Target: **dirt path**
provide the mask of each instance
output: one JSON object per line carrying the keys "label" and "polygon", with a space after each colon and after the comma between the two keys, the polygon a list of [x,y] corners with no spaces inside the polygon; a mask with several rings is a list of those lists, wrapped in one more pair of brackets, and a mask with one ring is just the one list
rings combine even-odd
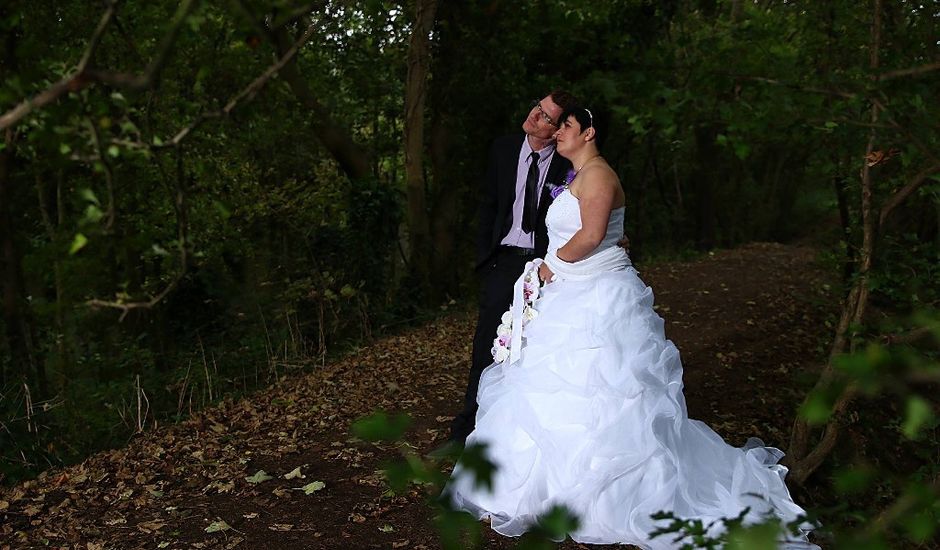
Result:
{"label": "dirt path", "polygon": [[[406,412],[416,419],[406,441],[421,453],[440,445],[463,393],[473,324],[472,315],[459,314],[397,336],[385,338],[345,359],[237,402],[226,402],[181,424],[139,437],[125,448],[97,454],[78,466],[43,473],[37,480],[0,490],[0,548],[268,548],[413,548],[439,548],[419,491],[388,498],[379,470],[383,461],[398,456],[396,449],[357,442],[347,432],[352,421],[378,408]],[[641,277],[654,288],[658,311],[666,319],[667,334],[680,348],[685,370],[685,391],[691,416],[706,421],[732,444],[741,445],[751,435],[784,449],[794,411],[824,350],[837,298],[826,284],[826,274],[814,265],[813,249],[756,243],[689,262],[663,264],[641,270]],[[487,548],[511,548],[512,542],[485,530]],[[309,494],[299,488],[320,480],[326,487]],[[253,483],[246,479],[263,469],[272,479]],[[812,507],[813,493],[796,492],[797,500]],[[304,478],[283,478],[298,466]],[[213,532],[223,521],[230,528]],[[568,541],[561,548],[583,547]]]}

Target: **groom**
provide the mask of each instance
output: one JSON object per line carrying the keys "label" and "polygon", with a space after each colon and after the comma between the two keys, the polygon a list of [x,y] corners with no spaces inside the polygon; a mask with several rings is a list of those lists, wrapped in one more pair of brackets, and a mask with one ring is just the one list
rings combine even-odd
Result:
{"label": "groom", "polygon": [[481,279],[481,289],[478,322],[473,342],[472,361],[463,409],[455,418],[451,427],[451,440],[462,445],[474,427],[477,404],[477,393],[482,370],[493,362],[491,350],[501,316],[511,306],[513,285],[528,261],[546,255],[548,238],[545,222],[546,213],[552,199],[547,181],[558,185],[571,167],[570,162],[556,153],[553,136],[559,125],[562,112],[577,102],[572,95],[562,90],[556,90],[534,103],[522,125],[523,133],[497,138],[491,146],[479,214],[476,267]]}

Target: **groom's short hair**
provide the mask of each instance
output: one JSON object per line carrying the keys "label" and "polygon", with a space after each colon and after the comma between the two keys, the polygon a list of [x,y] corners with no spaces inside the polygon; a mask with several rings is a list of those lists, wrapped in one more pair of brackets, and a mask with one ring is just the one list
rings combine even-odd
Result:
{"label": "groom's short hair", "polygon": [[554,89],[549,94],[553,102],[560,107],[563,112],[579,104],[577,98],[567,91],[559,89]]}

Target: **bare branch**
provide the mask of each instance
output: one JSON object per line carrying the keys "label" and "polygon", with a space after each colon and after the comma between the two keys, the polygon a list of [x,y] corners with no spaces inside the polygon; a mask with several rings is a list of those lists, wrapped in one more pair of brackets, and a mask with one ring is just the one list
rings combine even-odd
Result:
{"label": "bare branch", "polygon": [[922,170],[903,187],[892,195],[881,208],[879,219],[879,227],[883,230],[886,219],[890,215],[892,211],[902,203],[923,185],[934,174],[940,172],[940,163],[936,163]]}
{"label": "bare branch", "polygon": [[70,92],[78,91],[96,82],[129,89],[145,89],[151,87],[167,60],[172,47],[180,32],[186,17],[195,4],[195,0],[182,0],[169,30],[165,35],[157,55],[148,66],[143,74],[135,75],[102,71],[92,68],[94,56],[106,29],[114,19],[117,7],[117,0],[112,0],[109,4],[90,40],[79,64],[73,72],[33,97],[25,100],[9,111],[0,116],[0,130],[12,127],[33,111],[54,102]]}
{"label": "bare branch", "polygon": [[883,73],[877,77],[880,80],[887,80],[907,76],[912,76],[919,75],[938,70],[940,70],[940,61],[935,62],[920,66],[890,71]]}
{"label": "bare branch", "polygon": [[154,296],[147,301],[133,302],[111,301],[96,299],[89,300],[85,302],[88,306],[97,308],[102,307],[117,309],[123,311],[118,321],[123,321],[129,312],[136,309],[151,309],[174,290],[178,285],[185,274],[180,271],[174,278],[160,293]]}
{"label": "bare branch", "polygon": [[[885,528],[903,517],[922,502],[923,496],[920,492],[909,492],[897,500],[889,507],[884,510],[870,522],[866,532],[870,535],[874,535],[885,530]],[[928,492],[934,495],[940,494],[940,476],[935,476],[926,488]]]}
{"label": "bare branch", "polygon": [[154,146],[154,149],[170,147],[176,147],[200,125],[210,119],[227,117],[243,102],[251,101],[264,86],[290,61],[309,38],[315,30],[315,25],[310,25],[303,34],[284,54],[278,61],[267,69],[245,88],[230,99],[223,108],[215,111],[204,113],[187,126],[178,131],[175,135],[161,146]]}
{"label": "bare branch", "polygon": [[107,9],[100,20],[98,26],[89,41],[89,44],[84,53],[78,65],[76,72],[80,73],[88,67],[102,39],[107,28],[114,19],[117,11],[118,0],[109,0]]}
{"label": "bare branch", "polygon": [[154,83],[167,60],[175,42],[179,36],[186,18],[195,5],[195,0],[183,0],[179,6],[168,31],[164,36],[157,54],[151,61],[143,73],[138,75],[95,70],[91,69],[84,72],[91,80],[117,87],[138,90],[148,89]]}
{"label": "bare branch", "polygon": [[796,90],[851,99],[858,97],[858,94],[835,89],[828,89],[813,87],[807,87],[774,79],[759,76],[735,75],[737,79],[759,82],[788,88]]}
{"label": "bare branch", "polygon": [[926,339],[934,334],[934,327],[924,326],[916,328],[904,333],[896,334],[887,334],[882,336],[882,340],[887,344],[910,344],[915,343],[921,340]]}
{"label": "bare branch", "polygon": [[267,37],[270,42],[275,42],[275,38],[271,29],[265,26],[245,4],[242,0],[230,0],[236,9],[259,34]]}
{"label": "bare branch", "polygon": [[[275,30],[295,22],[309,15],[313,12],[323,10],[326,3],[322,0],[316,0],[305,5],[291,9],[270,23],[270,29]],[[351,2],[342,2],[343,4],[348,5],[354,4]]]}
{"label": "bare branch", "polygon": [[112,231],[116,216],[116,212],[113,176],[113,168],[106,157],[106,153],[101,142],[100,134],[95,124],[90,119],[86,118],[85,122],[90,131],[97,158],[93,159],[99,161],[103,167],[108,195],[107,220],[105,227],[105,231]]}
{"label": "bare branch", "polygon": [[182,158],[179,147],[181,143],[199,124],[211,118],[219,118],[227,116],[242,103],[251,100],[264,86],[297,53],[316,28],[312,24],[275,64],[271,66],[228,102],[223,109],[202,115],[188,126],[178,132],[164,147],[176,147],[178,152],[177,163],[177,181],[174,202],[179,225],[178,234],[180,270],[162,291],[146,300],[130,302],[95,299],[86,301],[86,305],[92,307],[117,309],[123,311],[119,319],[122,322],[129,312],[136,309],[151,309],[172,292],[179,284],[188,270],[188,226],[186,215],[185,194],[183,185]]}
{"label": "bare branch", "polygon": [[178,225],[177,236],[179,259],[179,268],[176,274],[163,290],[149,299],[144,301],[129,302],[94,299],[86,301],[86,305],[93,307],[103,307],[117,309],[122,311],[119,321],[123,321],[131,310],[140,309],[151,309],[172,292],[180,283],[188,271],[189,256],[188,251],[188,220],[185,196],[185,176],[183,168],[182,149],[177,147],[177,170],[174,197],[174,208],[176,212]]}

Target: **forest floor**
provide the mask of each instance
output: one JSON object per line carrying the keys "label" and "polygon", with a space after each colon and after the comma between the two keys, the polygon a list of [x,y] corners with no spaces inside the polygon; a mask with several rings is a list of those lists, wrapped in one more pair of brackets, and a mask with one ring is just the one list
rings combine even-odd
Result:
{"label": "forest floor", "polygon": [[[0,548],[266,548],[356,549],[375,548],[429,549],[440,547],[423,493],[417,489],[401,496],[387,496],[381,465],[402,455],[399,447],[361,442],[349,434],[351,422],[377,409],[406,412],[415,420],[404,439],[418,453],[427,453],[445,441],[451,417],[459,408],[466,381],[474,314],[460,312],[380,340],[308,374],[288,377],[272,387],[241,400],[225,402],[182,423],[140,435],[123,448],[96,454],[77,466],[43,472],[38,479],[0,490]],[[685,392],[691,417],[705,421],[734,446],[753,436],[785,449],[795,411],[824,356],[839,298],[813,248],[754,243],[734,250],[719,251],[688,262],[671,262],[640,269],[641,278],[654,289],[658,311],[666,321],[666,335],[680,347],[685,371]],[[483,529],[486,548],[511,548],[514,542]],[[797,500],[810,508],[821,495],[812,487],[794,491]],[[561,548],[588,548],[568,540]],[[298,467],[304,477],[284,478]],[[259,469],[272,477],[260,482]]]}

